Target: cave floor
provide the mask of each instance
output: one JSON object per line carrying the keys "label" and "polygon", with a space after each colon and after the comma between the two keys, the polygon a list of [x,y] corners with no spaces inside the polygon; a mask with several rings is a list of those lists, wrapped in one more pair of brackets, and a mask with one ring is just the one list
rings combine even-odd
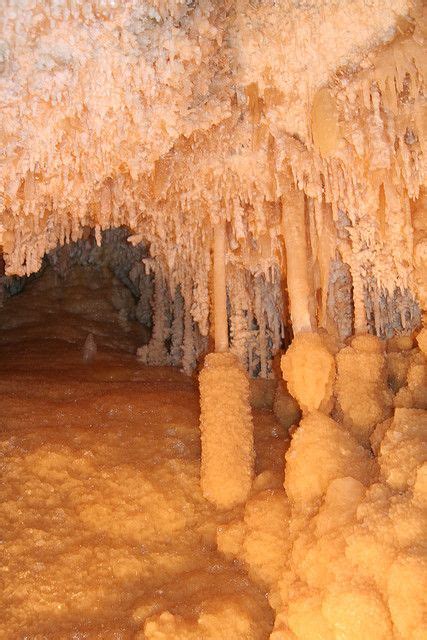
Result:
{"label": "cave floor", "polygon": [[[10,640],[114,640],[144,637],[145,620],[166,610],[192,620],[212,604],[236,602],[253,624],[253,637],[267,639],[274,619],[265,595],[253,584],[241,566],[224,560],[216,550],[216,528],[236,516],[236,512],[218,512],[203,499],[199,485],[200,445],[198,423],[199,412],[197,382],[172,368],[143,368],[133,355],[106,340],[93,361],[85,363],[82,358],[82,337],[75,327],[87,328],[75,312],[53,313],[47,294],[37,297],[29,286],[15,301],[11,298],[3,312],[4,321],[0,347],[0,438],[2,478],[0,506],[0,638]],[[258,473],[267,469],[281,477],[285,441],[271,412],[257,411],[254,418]],[[100,334],[109,335],[112,315],[103,325],[99,312],[96,321]],[[37,303],[51,316],[43,331],[43,314]],[[226,638],[219,627],[218,638]]]}

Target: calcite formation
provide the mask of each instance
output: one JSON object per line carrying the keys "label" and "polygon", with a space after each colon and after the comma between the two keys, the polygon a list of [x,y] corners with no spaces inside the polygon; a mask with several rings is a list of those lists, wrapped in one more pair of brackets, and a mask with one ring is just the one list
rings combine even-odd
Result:
{"label": "calcite formation", "polygon": [[[211,350],[199,375],[201,415],[201,493],[194,511],[190,499],[174,512],[158,508],[166,524],[163,542],[185,527],[196,525],[184,515],[205,509],[206,498],[218,508],[213,522],[198,525],[193,544],[215,544],[227,561],[235,558],[268,598],[276,620],[255,622],[258,608],[240,594],[193,597],[203,580],[188,577],[191,616],[162,596],[152,606],[144,600],[134,614],[136,638],[218,640],[222,638],[288,640],[425,640],[425,508],[426,504],[427,308],[426,107],[425,99],[427,10],[422,0],[24,0],[2,0],[0,10],[0,234],[2,293],[21,290],[23,277],[38,272],[47,262],[60,274],[97,256],[129,290],[111,286],[118,325],[125,335],[134,319],[152,329],[137,351],[140,365],[176,365],[189,374],[196,369],[201,354]],[[266,470],[255,456],[253,421],[249,403],[250,391],[260,407],[271,406],[292,438],[286,456],[285,480],[278,469]],[[138,536],[147,525],[156,543],[156,491],[137,486]],[[99,355],[89,333],[82,356],[87,370],[96,365]],[[103,508],[86,511],[87,524],[102,523]],[[124,520],[114,516],[103,527],[121,534]],[[279,374],[278,354],[289,346],[281,361],[282,379],[276,390],[268,384]],[[175,460],[164,475],[168,481],[181,466]],[[147,509],[149,524],[139,515],[140,502]],[[186,443],[175,442],[179,454],[185,457]],[[246,373],[264,384],[250,387]]]}
{"label": "calcite formation", "polygon": [[[270,589],[270,601],[277,614],[270,640],[337,640],[341,638],[383,640],[419,640],[425,637],[427,629],[425,619],[427,572],[424,547],[426,484],[426,410],[417,407],[415,396],[406,397],[407,405],[401,407],[400,390],[394,395],[385,378],[400,373],[400,389],[411,388],[411,369],[416,362],[417,380],[427,373],[426,357],[406,338],[406,350],[396,351],[396,339],[388,341],[390,352],[409,359],[408,366],[400,370],[393,358],[389,367],[384,347],[375,336],[362,335],[353,338],[351,346],[343,347],[335,356],[338,372],[331,405],[320,411],[309,405],[313,389],[297,387],[298,395],[306,407],[306,413],[294,433],[287,453],[284,484],[290,515],[283,523],[289,537],[289,549],[282,564],[281,576]],[[283,357],[289,378],[310,358],[310,345],[303,358],[301,343],[293,358]],[[316,373],[317,355],[315,348],[313,367]],[[257,563],[252,559],[248,561],[254,569]],[[419,342],[423,343],[424,333],[422,329]],[[331,411],[334,419],[324,412]]]}
{"label": "calcite formation", "polygon": [[314,333],[307,332],[298,334],[282,359],[282,371],[290,392],[297,400],[302,409],[306,412],[312,412],[318,410],[328,412],[332,407],[331,403],[336,374],[336,364],[333,356],[334,350],[328,343],[324,336]]}
{"label": "calcite formation", "polygon": [[337,357],[337,363],[338,373],[336,385],[336,390],[340,413],[344,423],[352,434],[360,441],[368,444],[370,436],[376,425],[390,416],[392,408],[392,392],[387,387],[387,376],[385,354],[383,353],[385,346],[377,337],[369,335],[362,335],[353,338],[351,345],[341,350]]}
{"label": "calcite formation", "polygon": [[204,496],[220,508],[226,509],[245,502],[251,490],[254,467],[253,430],[249,401],[249,385],[245,372],[232,353],[213,353],[206,356],[204,368],[200,375],[201,415],[201,437],[202,449],[201,472],[201,483]]}
{"label": "calcite formation", "polygon": [[[116,2],[112,0],[4,0],[0,14],[0,105],[1,109],[0,198],[0,239],[8,274],[28,274],[38,270],[44,253],[60,244],[80,238],[87,226],[94,227],[98,241],[104,228],[127,225],[131,242],[147,242],[157,271],[174,298],[178,285],[183,295],[188,328],[195,322],[202,337],[209,334],[213,229],[218,222],[226,226],[225,256],[230,313],[231,348],[251,374],[271,375],[271,357],[281,346],[290,317],[295,332],[323,327],[344,337],[353,332],[372,332],[383,337],[415,327],[420,321],[420,310],[426,309],[425,124],[424,90],[426,14],[421,3],[406,0],[336,1],[162,0]],[[282,289],[289,291],[284,305]]]}

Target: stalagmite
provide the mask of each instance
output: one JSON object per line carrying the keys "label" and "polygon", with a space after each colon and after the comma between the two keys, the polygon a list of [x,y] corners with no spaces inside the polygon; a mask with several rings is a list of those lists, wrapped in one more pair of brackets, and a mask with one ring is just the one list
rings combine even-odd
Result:
{"label": "stalagmite", "polygon": [[299,509],[308,511],[325,493],[331,481],[337,478],[349,476],[363,483],[369,483],[375,475],[375,466],[368,453],[356,440],[342,430],[338,424],[322,413],[314,412],[302,420],[300,427],[293,437],[291,446],[287,454],[287,475],[285,479],[285,487],[289,498]]}
{"label": "stalagmite", "polygon": [[318,411],[329,413],[333,404],[333,391],[336,374],[334,355],[336,348],[333,341],[325,336],[317,333],[301,333],[295,337],[293,342],[281,361],[282,371],[290,392],[295,398],[303,410],[307,413]]}
{"label": "stalagmite", "polygon": [[92,361],[96,356],[97,348],[95,340],[93,334],[89,333],[85,341],[83,349],[83,361],[88,362]]}
{"label": "stalagmite", "polygon": [[377,337],[370,335],[360,335],[353,338],[351,345],[341,350],[337,356],[337,373],[336,392],[338,405],[344,424],[356,439],[367,444],[370,436],[375,426],[390,416],[392,405],[392,393],[387,389],[386,380],[386,362],[384,353],[385,345]]}
{"label": "stalagmite", "polygon": [[201,485],[204,496],[219,508],[228,509],[245,502],[250,492],[253,477],[254,457],[252,416],[249,401],[249,383],[245,371],[233,354],[227,352],[207,354],[204,366],[199,376],[201,413],[200,419],[202,455],[201,462]]}

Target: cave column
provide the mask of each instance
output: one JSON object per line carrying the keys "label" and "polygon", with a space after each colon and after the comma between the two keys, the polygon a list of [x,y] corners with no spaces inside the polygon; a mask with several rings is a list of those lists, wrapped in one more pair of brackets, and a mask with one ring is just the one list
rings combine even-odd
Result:
{"label": "cave column", "polygon": [[215,352],[207,355],[199,377],[201,410],[200,421],[202,451],[201,456],[201,485],[204,497],[221,509],[228,509],[245,502],[251,489],[254,467],[253,427],[249,396],[249,383],[246,372],[236,356],[229,352],[226,283],[226,234],[225,221],[213,227],[213,287]]}

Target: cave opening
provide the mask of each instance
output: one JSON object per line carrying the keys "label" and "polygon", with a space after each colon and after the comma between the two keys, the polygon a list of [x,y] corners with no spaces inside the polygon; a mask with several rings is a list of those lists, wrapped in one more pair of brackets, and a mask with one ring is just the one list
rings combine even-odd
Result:
{"label": "cave opening", "polygon": [[85,359],[84,344],[88,337],[90,342],[101,347],[135,354],[137,349],[148,342],[151,335],[152,319],[151,298],[153,285],[151,276],[145,272],[143,260],[148,254],[146,245],[131,246],[125,241],[130,232],[123,227],[103,231],[100,244],[96,243],[94,231],[88,228],[84,230],[82,239],[60,246],[46,254],[38,271],[28,276],[1,276],[2,306],[1,320],[2,344],[14,344],[14,349],[19,349],[19,342],[43,349],[43,344],[73,346]]}

